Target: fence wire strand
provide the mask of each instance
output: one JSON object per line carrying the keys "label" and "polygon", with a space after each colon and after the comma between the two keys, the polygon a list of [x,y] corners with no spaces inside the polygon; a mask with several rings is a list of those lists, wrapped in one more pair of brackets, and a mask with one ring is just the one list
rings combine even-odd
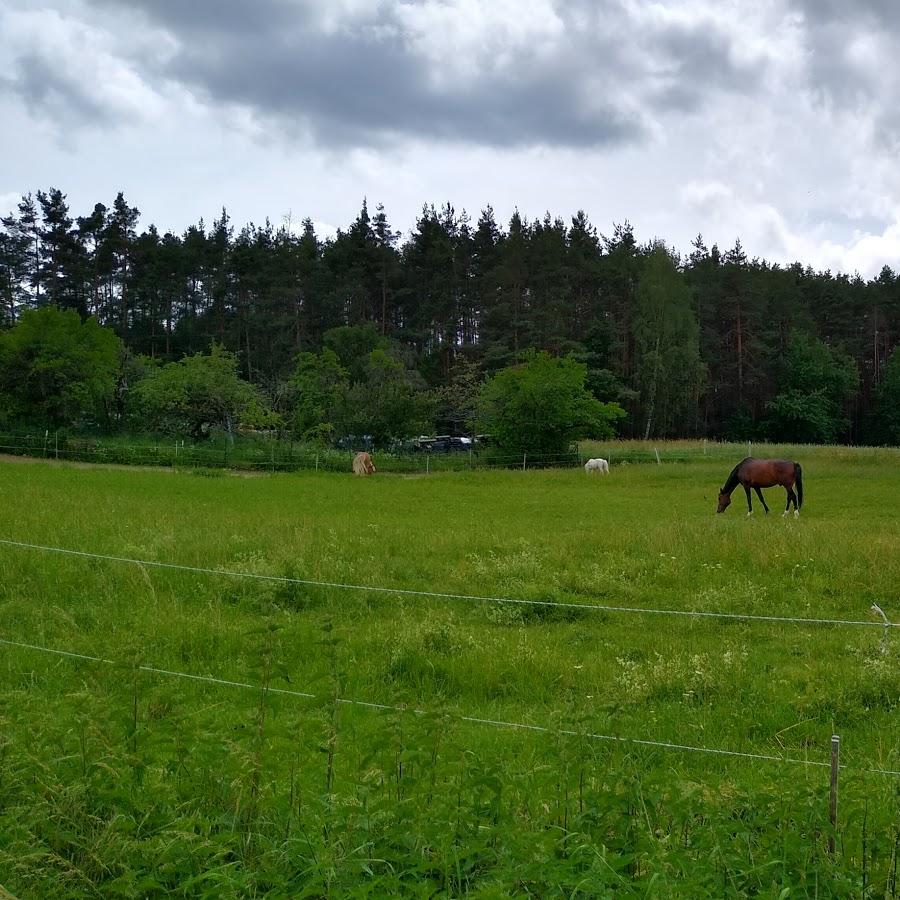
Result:
{"label": "fence wire strand", "polygon": [[[446,714],[462,722],[490,727],[580,738],[596,741],[648,747],[656,749],[818,768],[829,768],[831,763],[793,757],[738,751],[672,742],[592,732],[584,732],[568,728],[558,728],[451,712]],[[142,664],[135,666],[137,670],[151,674],[188,680],[220,686],[246,689],[310,700],[329,699],[309,692],[260,685],[206,675],[200,675]],[[112,665],[117,661],[102,657],[1,638],[0,645],[7,646],[84,661]],[[429,715],[428,711],[414,707],[347,698],[335,698],[334,702],[341,705],[424,716]],[[838,767],[852,774],[865,774],[900,777],[900,771],[872,767],[858,768],[842,764]]]}
{"label": "fence wire strand", "polygon": [[663,608],[621,606],[601,604],[488,596],[347,583],[217,569],[160,561],[146,560],[36,544],[0,538],[0,545],[20,549],[26,549],[90,559],[208,575],[358,592],[419,597],[455,601],[463,601],[627,614],[652,615],[693,618],[810,625],[873,627],[883,629],[900,627],[900,623],[864,620],[765,615],[716,611],[667,609]]}

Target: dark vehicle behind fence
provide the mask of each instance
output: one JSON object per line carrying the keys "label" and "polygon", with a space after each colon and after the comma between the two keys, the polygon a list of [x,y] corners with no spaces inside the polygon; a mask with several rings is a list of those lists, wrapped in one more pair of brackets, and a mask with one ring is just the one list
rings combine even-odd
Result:
{"label": "dark vehicle behind fence", "polygon": [[413,441],[410,448],[414,452],[437,453],[467,452],[473,448],[473,439],[468,437],[460,437],[445,435],[440,435],[433,437],[421,436]]}

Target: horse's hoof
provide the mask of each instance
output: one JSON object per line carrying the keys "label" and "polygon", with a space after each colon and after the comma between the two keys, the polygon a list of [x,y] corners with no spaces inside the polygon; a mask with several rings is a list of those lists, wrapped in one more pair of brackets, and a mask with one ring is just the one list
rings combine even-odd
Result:
{"label": "horse's hoof", "polygon": [[752,516],[752,512],[748,512],[747,515],[747,517],[751,517]]}
{"label": "horse's hoof", "polygon": [[794,516],[795,518],[799,518],[800,515],[799,510],[794,509]]}
{"label": "horse's hoof", "polygon": [[788,511],[784,511],[782,515],[783,519],[784,518],[788,516]]}

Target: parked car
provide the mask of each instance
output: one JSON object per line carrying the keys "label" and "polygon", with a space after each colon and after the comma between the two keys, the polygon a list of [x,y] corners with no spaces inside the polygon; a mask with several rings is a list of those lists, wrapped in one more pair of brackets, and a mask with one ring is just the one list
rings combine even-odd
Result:
{"label": "parked car", "polygon": [[472,448],[472,439],[467,437],[444,435],[432,436],[421,436],[413,441],[412,448],[414,452],[442,453],[457,452],[465,452]]}

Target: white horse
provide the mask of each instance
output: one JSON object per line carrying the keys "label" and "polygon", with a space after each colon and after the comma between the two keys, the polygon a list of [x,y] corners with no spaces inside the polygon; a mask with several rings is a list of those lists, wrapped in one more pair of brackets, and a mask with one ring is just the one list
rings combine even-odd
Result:
{"label": "white horse", "polygon": [[609,465],[606,459],[598,458],[594,458],[587,461],[584,466],[586,473],[597,472],[609,475]]}

